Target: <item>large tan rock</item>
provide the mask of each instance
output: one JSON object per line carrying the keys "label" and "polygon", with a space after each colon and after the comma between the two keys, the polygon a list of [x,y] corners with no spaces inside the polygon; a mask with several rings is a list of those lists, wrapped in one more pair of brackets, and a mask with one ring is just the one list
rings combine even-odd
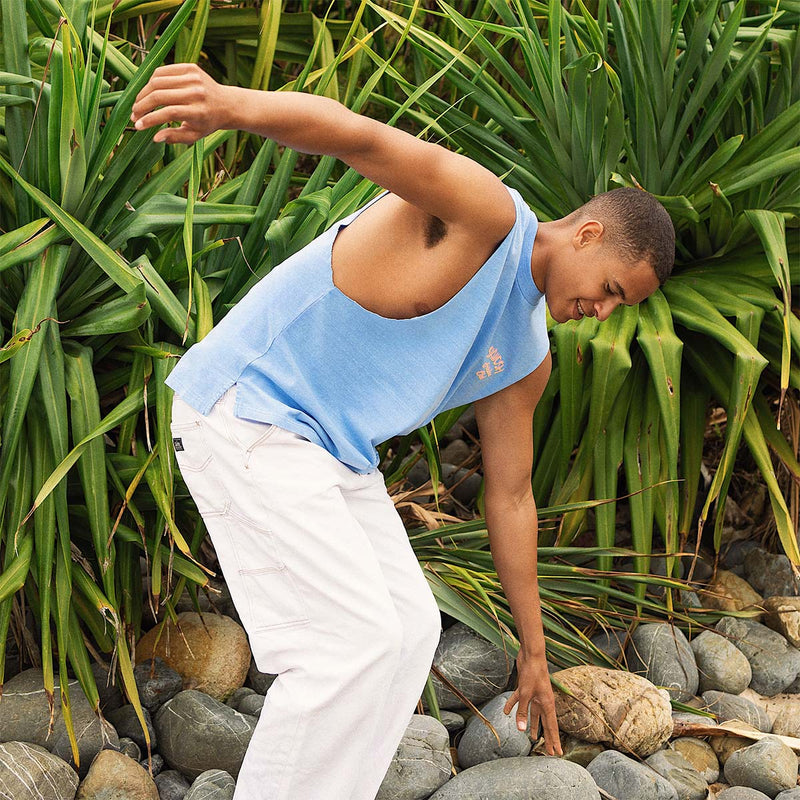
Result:
{"label": "large tan rock", "polygon": [[762,606],[764,600],[747,581],[732,572],[720,569],[712,582],[708,584],[707,588],[699,593],[700,601],[704,607],[726,611],[736,611]]}
{"label": "large tan rock", "polygon": [[764,616],[763,621],[767,626],[780,633],[796,648],[800,648],[800,597],[787,597],[775,596],[764,599],[763,605],[767,613]]}
{"label": "large tan rock", "polygon": [[763,709],[766,713],[772,725],[771,731],[773,734],[800,738],[800,695],[783,693],[772,696],[763,696],[748,688],[741,696],[745,697]]}
{"label": "large tan rock", "polygon": [[177,616],[180,631],[169,621],[156,645],[158,627],[151,630],[139,640],[136,650],[137,662],[141,663],[155,656],[161,657],[168,665],[183,677],[183,689],[197,689],[222,702],[245,683],[251,656],[246,634],[243,628],[232,619],[224,615],[208,614],[199,615],[195,612],[183,612]]}
{"label": "large tan rock", "polygon": [[92,763],[87,775],[79,787],[75,800],[159,800],[159,794],[156,784],[145,769],[137,762],[120,752],[111,750],[102,750]]}
{"label": "large tan rock", "polygon": [[564,669],[553,674],[554,680],[563,685],[572,697],[560,691],[555,691],[555,701],[559,727],[566,733],[589,742],[607,743],[615,749],[627,751],[641,757],[652,754],[668,740],[673,730],[669,693],[659,689],[644,677],[626,672],[587,665]]}

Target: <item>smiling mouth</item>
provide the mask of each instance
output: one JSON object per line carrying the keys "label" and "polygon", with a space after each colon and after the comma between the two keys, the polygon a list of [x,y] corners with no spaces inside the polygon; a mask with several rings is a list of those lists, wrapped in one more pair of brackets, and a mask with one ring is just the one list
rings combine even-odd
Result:
{"label": "smiling mouth", "polygon": [[581,317],[585,316],[585,312],[582,307],[580,299],[579,298],[576,302],[578,313],[578,319],[583,318]]}

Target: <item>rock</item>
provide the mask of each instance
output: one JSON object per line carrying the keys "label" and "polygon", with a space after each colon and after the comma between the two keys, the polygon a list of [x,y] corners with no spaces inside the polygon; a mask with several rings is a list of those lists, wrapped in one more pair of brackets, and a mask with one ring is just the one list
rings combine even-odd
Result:
{"label": "rock", "polygon": [[[138,717],[133,705],[126,705],[109,713],[109,721],[113,724],[119,735],[131,739],[138,745],[142,752],[147,753],[147,743]],[[147,709],[142,709],[144,720],[150,739],[150,746],[151,750],[157,749],[157,741],[156,734],[151,717]]]}
{"label": "rock", "polygon": [[719,762],[711,746],[705,741],[692,737],[680,737],[670,742],[670,747],[682,755],[703,778],[710,785],[719,779]]}
{"label": "rock", "polygon": [[[502,650],[474,632],[460,621],[443,631],[439,644],[434,655],[434,664],[440,672],[476,705],[480,705],[504,690],[508,682],[513,665],[513,659]],[[463,703],[433,675],[432,681],[440,708],[452,710],[465,708]]]}
{"label": "rock", "polygon": [[746,656],[751,666],[752,676],[750,687],[759,694],[771,696],[781,692],[794,681],[800,671],[800,650],[793,647],[778,633],[755,621],[730,617],[724,617],[717,622],[716,630],[724,635],[729,636],[734,645]]}
{"label": "rock", "polygon": [[91,764],[88,774],[79,787],[75,800],[159,800],[158,790],[154,781],[138,763],[119,752],[111,750],[102,750]]}
{"label": "rock", "polygon": [[177,694],[183,687],[183,680],[180,674],[170,667],[159,657],[142,661],[134,668],[134,676],[142,706],[153,714],[165,702]]}
{"label": "rock", "polygon": [[441,451],[440,458],[441,462],[460,466],[469,459],[472,453],[471,447],[462,439],[454,439]]}
{"label": "rock", "polygon": [[447,730],[449,734],[454,734],[461,730],[465,727],[465,717],[455,712],[444,710],[440,710],[441,721]]}
{"label": "rock", "polygon": [[679,800],[705,800],[708,793],[708,784],[699,771],[677,751],[671,750],[661,750],[653,754],[646,759],[647,765],[667,780],[676,790]]}
{"label": "rock", "polygon": [[470,506],[475,500],[482,484],[482,478],[480,474],[463,468],[459,469],[455,465],[442,462],[442,481],[447,488],[452,490],[452,495],[457,501],[465,506]]}
{"label": "rock", "polygon": [[750,584],[765,597],[778,596],[782,597],[798,595],[798,585],[791,568],[791,563],[785,554],[771,554],[759,547],[751,550],[744,558],[744,564],[745,574]]}
{"label": "rock", "polygon": [[139,761],[141,760],[141,752],[139,746],[131,739],[123,736],[119,741],[120,752],[125,755],[134,760]]}
{"label": "rock", "polygon": [[699,675],[699,692],[715,690],[737,695],[749,686],[752,676],[750,664],[742,652],[727,638],[709,630],[705,630],[691,641],[691,647],[694,653]]}
{"label": "rock", "polygon": [[414,714],[393,757],[375,800],[425,800],[450,778],[453,766],[448,732],[438,720],[429,716]]}
{"label": "rock", "polygon": [[771,800],[768,796],[763,793],[753,789],[745,787],[736,787],[728,787],[716,795],[717,800]]}
{"label": "rock", "polygon": [[242,686],[247,675],[251,657],[247,636],[243,628],[229,617],[212,614],[200,615],[194,612],[182,612],[178,617],[180,632],[171,621],[167,623],[160,640],[156,643],[159,627],[155,628],[143,636],[137,644],[137,657],[141,660],[159,656],[173,669],[182,676],[184,689],[197,689],[219,700],[224,700],[236,689]]}
{"label": "rock", "polygon": [[563,758],[585,767],[598,755],[605,750],[602,745],[585,741],[572,736],[565,736],[562,744]]}
{"label": "rock", "polygon": [[265,701],[265,697],[254,692],[253,694],[242,699],[241,700],[237,709],[240,713],[256,717],[257,719],[260,715]]}
{"label": "rock", "polygon": [[515,756],[526,756],[531,752],[532,744],[529,733],[518,730],[516,726],[516,703],[510,715],[506,715],[502,709],[513,692],[502,693],[483,706],[480,711],[494,728],[500,740],[499,742],[487,725],[476,715],[470,718],[458,744],[458,763],[464,769],[486,761]]}
{"label": "rock", "polygon": [[190,787],[190,783],[181,773],[176,770],[165,770],[155,777],[155,781],[159,792],[160,800],[185,800],[185,796]]}
{"label": "rock", "polygon": [[764,709],[772,724],[772,734],[800,738],[800,696],[793,694],[780,694],[772,697],[759,697],[752,700]]}
{"label": "rock", "polygon": [[627,750],[643,757],[655,752],[670,738],[673,728],[669,695],[665,690],[658,689],[643,677],[626,672],[585,665],[566,669],[555,673],[554,678],[575,696],[571,697],[559,691],[554,692],[557,716],[561,730],[586,741],[608,743],[614,748]]}
{"label": "rock", "polygon": [[204,772],[197,777],[184,797],[184,800],[232,800],[235,789],[235,782],[232,776],[225,771],[212,769]]}
{"label": "rock", "polygon": [[796,788],[789,789],[779,793],[774,800],[800,800],[800,787],[794,787]]}
{"label": "rock", "polygon": [[761,606],[763,599],[748,582],[731,571],[719,570],[714,580],[708,584],[707,588],[700,592],[700,602],[706,608],[728,611],[737,611]]}
{"label": "rock", "polygon": [[798,766],[797,758],[792,750],[775,737],[767,737],[755,743],[735,752],[728,759],[724,767],[725,778],[730,784],[753,788],[773,797],[779,792],[796,786]]}
{"label": "rock", "polygon": [[257,667],[254,660],[251,659],[249,670],[248,669],[247,683],[253,690],[262,695],[266,695],[269,688],[278,675],[260,672]]}
{"label": "rock", "polygon": [[614,750],[607,750],[596,757],[587,768],[598,787],[619,800],[678,800],[678,795],[674,787],[663,777],[647,765],[638,762]]}
{"label": "rock", "polygon": [[561,759],[543,756],[531,757],[513,757],[482,763],[462,771],[430,796],[430,800],[467,800],[467,798],[499,800],[600,800],[598,789],[588,772],[578,765]]}
{"label": "rock", "polygon": [[591,637],[592,644],[615,661],[620,661],[627,639],[627,629],[608,628]]}
{"label": "rock", "polygon": [[627,660],[630,671],[645,676],[651,683],[667,689],[674,700],[685,701],[696,693],[699,679],[693,651],[682,631],[675,626],[665,623],[640,624],[633,633],[631,640],[626,649]]}
{"label": "rock", "polygon": [[91,669],[94,676],[100,700],[100,707],[104,714],[122,706],[126,701],[118,685],[112,683],[112,679],[107,669],[103,666],[95,662],[92,662]]}
{"label": "rock", "polygon": [[761,731],[769,733],[772,727],[769,717],[764,710],[746,698],[731,694],[715,691],[708,691],[702,694],[702,698],[706,705],[707,710],[717,715],[719,723],[731,720],[739,720]]}
{"label": "rock", "polygon": [[[54,733],[48,737],[49,707],[43,686],[43,672],[33,667],[18,674],[4,685],[0,718],[0,742],[27,742],[41,746],[73,766],[72,752],[61,709],[60,685],[57,675],[55,680],[54,701]],[[79,776],[85,776],[93,759],[104,746],[117,748],[119,741],[116,731],[107,723],[102,723],[91,707],[77,680],[70,680],[68,684],[74,729],[76,733],[80,761]]]}
{"label": "rock", "polygon": [[0,744],[0,796],[16,800],[73,800],[79,781],[78,776],[74,769],[63,760],[38,745],[25,742],[10,741]]}
{"label": "rock", "polygon": [[[720,764],[724,765],[732,754],[753,744],[753,739],[741,736],[730,734],[731,735],[715,736],[709,738],[709,743],[717,756]],[[737,728],[741,728],[755,732],[758,730],[752,726],[745,723],[737,723]]]}
{"label": "rock", "polygon": [[235,690],[224,702],[231,707],[237,710],[240,702],[247,696],[257,694],[254,689],[247,687],[241,687]]}
{"label": "rock", "polygon": [[150,759],[144,757],[139,761],[140,765],[154,777],[161,773],[164,767],[164,759],[159,753],[152,753]]}
{"label": "rock", "polygon": [[766,611],[762,621],[770,628],[784,636],[793,647],[800,648],[800,597],[789,597],[773,596],[765,599],[762,604]]}
{"label": "rock", "polygon": [[184,690],[161,707],[157,713],[154,721],[159,741],[160,751],[168,765],[193,780],[208,769],[222,769],[236,778],[255,727],[256,720],[240,713],[209,696],[196,690]]}

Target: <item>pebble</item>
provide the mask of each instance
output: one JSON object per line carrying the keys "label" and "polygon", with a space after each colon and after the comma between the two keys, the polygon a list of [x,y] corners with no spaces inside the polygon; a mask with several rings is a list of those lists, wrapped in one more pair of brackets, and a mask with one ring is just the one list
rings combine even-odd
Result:
{"label": "pebble", "polygon": [[235,781],[230,774],[222,770],[212,769],[202,773],[197,777],[184,797],[184,800],[232,800],[235,789]]}
{"label": "pebble", "polygon": [[170,667],[160,658],[142,660],[134,669],[134,677],[142,706],[153,714],[165,702],[175,696],[183,687],[183,680],[180,674]]}
{"label": "pebble", "polygon": [[790,561],[786,555],[769,553],[762,548],[757,547],[750,550],[744,558],[744,566],[745,574],[750,584],[766,598],[776,596],[784,597],[798,595],[798,587],[793,574]]}
{"label": "pebble", "polygon": [[706,709],[716,715],[720,723],[731,720],[739,720],[761,731],[769,733],[772,729],[772,725],[766,712],[754,703],[743,697],[719,691],[706,691],[702,696]]}
{"label": "pebble", "polygon": [[699,675],[699,691],[717,690],[737,695],[748,687],[752,678],[750,663],[742,652],[727,638],[710,630],[705,630],[691,641],[691,647],[694,653]]}
{"label": "pebble", "polygon": [[779,792],[796,786],[798,767],[797,757],[789,747],[774,737],[767,737],[732,754],[725,763],[724,770],[725,779],[732,785],[744,786],[756,789],[772,797]]}
{"label": "pebble", "polygon": [[775,798],[775,800],[800,800],[800,787],[794,787],[796,788],[788,789],[779,793]]}
{"label": "pebble", "polygon": [[248,686],[261,695],[266,695],[269,688],[278,675],[268,673],[264,673],[258,670],[254,660],[252,659],[248,670],[247,681]]}
{"label": "pebble", "polygon": [[15,800],[73,800],[79,781],[76,771],[63,760],[53,755],[43,747],[26,742],[13,742],[0,743],[0,785],[3,797]]}
{"label": "pebble", "polygon": [[732,642],[747,658],[751,666],[752,674],[750,688],[762,695],[772,696],[781,692],[794,681],[800,671],[800,651],[789,644],[785,638],[778,633],[755,621],[730,617],[722,617],[715,626],[717,631],[730,637]]}
{"label": "pebble", "polygon": [[160,800],[183,800],[190,787],[189,781],[177,770],[165,770],[155,777],[155,782],[159,792]]}
{"label": "pebble", "polygon": [[201,615],[195,612],[183,612],[177,617],[180,630],[169,620],[157,644],[158,626],[144,635],[137,644],[137,657],[144,660],[157,655],[182,677],[184,689],[196,689],[222,701],[243,685],[248,673],[251,657],[247,636],[243,628],[231,618],[223,615],[209,613]]}
{"label": "pebble", "polygon": [[717,781],[719,777],[719,762],[713,748],[706,742],[700,739],[692,737],[680,737],[670,742],[670,747],[681,754],[703,777],[707,784],[711,784]]}
{"label": "pebble", "polygon": [[158,790],[154,781],[139,763],[119,752],[112,750],[103,750],[94,759],[86,776],[79,787],[75,800],[160,800]]}
{"label": "pebble", "polygon": [[708,785],[703,776],[682,754],[674,750],[667,749],[658,751],[650,756],[646,760],[647,765],[667,780],[675,789],[680,800],[705,800],[708,793]]}
{"label": "pebble", "polygon": [[697,692],[699,680],[698,672],[693,651],[682,631],[675,626],[665,623],[651,623],[638,626],[633,633],[626,651],[628,667],[632,672],[643,675],[652,683],[668,690],[673,700],[686,701]]}
{"label": "pebble", "polygon": [[240,713],[252,716],[257,718],[260,716],[265,700],[265,696],[254,693],[241,699],[237,709]]}
{"label": "pebble", "polygon": [[672,784],[650,767],[613,750],[608,750],[597,756],[587,768],[598,787],[619,800],[678,800],[678,794]]}
{"label": "pebble", "polygon": [[[120,736],[127,737],[135,742],[143,753],[147,753],[147,742],[139,719],[133,706],[129,704],[108,713],[108,718],[115,728]],[[143,707],[142,712],[150,739],[150,745],[151,751],[157,749],[157,737],[150,713]]]}
{"label": "pebble", "polygon": [[[506,688],[514,662],[513,658],[495,645],[477,634],[462,622],[457,622],[444,630],[434,655],[433,664],[451,682],[476,706],[484,703]],[[463,709],[465,704],[436,677],[432,675],[431,679],[440,708],[451,710]]]}
{"label": "pebble", "polygon": [[756,592],[750,583],[733,572],[725,570],[719,570],[715,578],[700,595],[701,604],[707,608],[725,611],[736,611],[760,606],[763,600],[762,596]]}
{"label": "pebble", "polygon": [[585,741],[568,735],[563,738],[562,744],[563,758],[585,767],[598,755],[605,750],[602,745]]}
{"label": "pebble", "polygon": [[795,647],[800,647],[800,597],[789,597],[773,596],[764,600],[763,605],[766,611],[763,620],[764,624],[782,635]]}
{"label": "pebble", "polygon": [[137,761],[141,761],[141,752],[139,746],[131,739],[123,736],[119,741],[120,752],[129,757]]}
{"label": "pebble", "polygon": [[157,713],[154,722],[160,745],[160,752],[169,766],[180,771],[183,775],[193,780],[206,770],[212,768],[225,770],[236,778],[248,744],[255,728],[256,720],[240,713],[221,702],[197,690],[184,690],[162,706]]}
{"label": "pebble", "polygon": [[[482,719],[476,715],[470,718],[458,745],[458,763],[464,769],[486,761],[515,756],[527,756],[533,747],[529,732],[521,731],[516,727],[516,719],[517,703],[508,715],[503,712],[503,708],[512,692],[506,691],[491,700],[479,709],[496,731],[499,741]],[[530,731],[530,722],[527,729]]]}
{"label": "pebble", "polygon": [[770,800],[769,796],[761,792],[751,788],[743,787],[731,787],[724,790],[717,795],[717,800]]}
{"label": "pebble", "polygon": [[414,714],[406,729],[377,794],[375,800],[425,800],[451,777],[453,764],[450,749],[449,735],[445,727],[435,718],[424,715]]}
{"label": "pebble", "polygon": [[464,770],[446,783],[431,796],[429,800],[482,800],[487,797],[493,800],[601,800],[598,788],[588,771],[579,765],[562,759],[543,756],[529,757],[514,757],[482,763]]}

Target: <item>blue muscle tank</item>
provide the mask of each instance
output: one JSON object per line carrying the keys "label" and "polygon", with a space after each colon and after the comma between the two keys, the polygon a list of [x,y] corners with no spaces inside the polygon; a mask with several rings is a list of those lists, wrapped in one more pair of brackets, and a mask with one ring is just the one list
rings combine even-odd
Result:
{"label": "blue muscle tank", "polygon": [[275,424],[317,443],[357,473],[368,473],[378,466],[376,446],[394,435],[403,435],[431,421],[439,412],[486,397],[530,374],[543,360],[549,348],[544,298],[531,277],[531,255],[538,222],[517,191],[509,188],[516,210],[516,222],[496,250],[454,297],[433,312],[407,319],[390,319],[368,311],[341,292],[332,282],[331,251],[336,234],[385,193],[338,222],[259,281],[202,340],[188,349],[165,382],[185,401],[205,416],[228,387],[237,382],[235,416]]}

